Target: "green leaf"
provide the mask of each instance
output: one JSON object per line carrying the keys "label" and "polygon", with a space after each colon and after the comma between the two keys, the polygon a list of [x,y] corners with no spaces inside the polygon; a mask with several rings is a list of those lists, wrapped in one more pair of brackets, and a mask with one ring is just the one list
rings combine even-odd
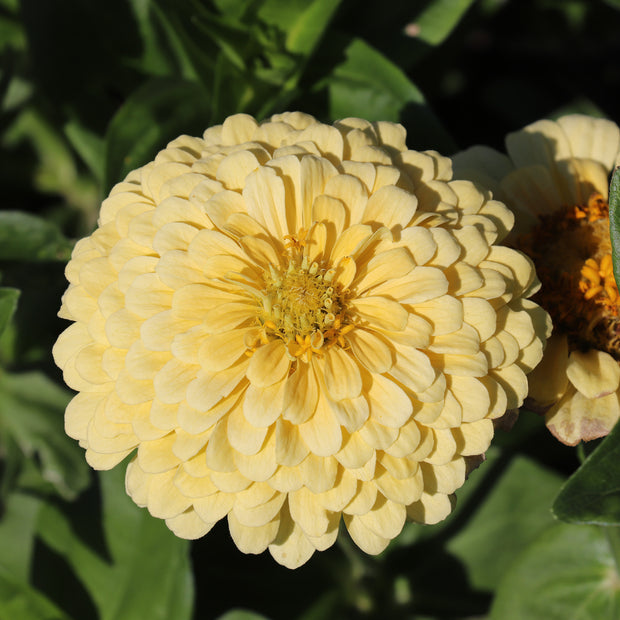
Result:
{"label": "green leaf", "polygon": [[125,493],[123,466],[100,474],[103,508],[103,525],[108,553],[105,558],[76,536],[68,519],[57,507],[47,504],[41,514],[39,532],[46,544],[64,557],[87,589],[96,605],[101,620],[142,620],[147,617],[151,620],[190,620],[193,607],[193,582],[189,556],[189,542],[175,537],[162,520],[151,517],[147,510],[138,508]]}
{"label": "green leaf", "polygon": [[330,103],[330,117],[337,118],[355,116],[371,120],[403,121],[407,128],[409,139],[417,148],[433,148],[447,152],[452,152],[456,149],[454,143],[426,104],[424,97],[420,91],[399,68],[379,52],[360,39],[354,39],[345,50],[346,60],[336,67],[332,75],[328,79],[328,84]]}
{"label": "green leaf", "polygon": [[558,523],[547,530],[531,545],[526,549],[503,577],[491,610],[490,620],[614,620],[620,616],[620,577],[604,529],[592,526],[578,526]]}
{"label": "green leaf", "polygon": [[106,192],[129,172],[153,159],[157,152],[163,149],[169,141],[184,133],[199,134],[206,129],[210,113],[210,100],[204,90],[197,84],[178,79],[168,78],[155,78],[136,90],[126,101],[111,121],[105,140],[106,157],[105,184]]}
{"label": "green leaf", "polygon": [[0,521],[0,548],[3,552],[0,556],[0,568],[9,572],[13,577],[24,582],[28,581],[38,514],[43,502],[35,497],[16,492],[9,495],[8,499],[3,507],[2,517]]}
{"label": "green leaf", "polygon": [[89,470],[84,461],[83,453],[75,441],[66,436],[64,429],[64,410],[71,397],[70,393],[57,385],[37,371],[16,375],[6,374],[0,375],[0,435],[8,434],[20,448],[23,461],[21,466],[28,475],[19,480],[22,486],[34,487],[41,491],[53,490],[66,499],[72,499],[89,484]]}
{"label": "green leaf", "polygon": [[250,38],[250,34],[247,27],[228,19],[213,14],[200,4],[195,3],[197,14],[196,19],[196,24],[199,30],[215,43],[219,50],[229,61],[233,66],[242,71],[246,68],[246,60],[244,52]]}
{"label": "green leaf", "polygon": [[370,120],[398,120],[402,109],[408,102],[424,106],[424,97],[417,87],[412,84],[402,71],[379,52],[360,39],[354,39],[346,49],[346,60],[336,68],[330,82],[331,116],[336,118],[354,115]]}
{"label": "green leaf", "polygon": [[587,523],[605,525],[620,525],[620,423],[617,423],[612,431],[588,457],[562,488],[553,505],[553,512],[560,520],[576,523]]}
{"label": "green leaf", "polygon": [[68,260],[73,245],[65,238],[56,225],[37,216],[19,211],[0,211],[0,260],[33,261],[59,260],[64,261]]}
{"label": "green leaf", "polygon": [[412,25],[415,25],[416,37],[432,46],[436,46],[445,40],[455,27],[469,8],[473,4],[474,0],[434,0],[417,16]]}
{"label": "green leaf", "polygon": [[172,76],[195,77],[194,71],[181,50],[177,45],[171,30],[163,12],[159,11],[152,0],[129,0],[128,4],[132,11],[138,26],[142,50],[140,58],[131,60],[131,65],[135,65],[138,70],[147,74],[163,76],[168,75]]}
{"label": "green leaf", "polygon": [[[562,478],[529,459],[518,455],[508,464],[501,458],[491,458],[472,474],[463,490],[467,492],[465,497],[459,492],[459,502],[464,513],[474,510],[473,514],[462,529],[447,542],[447,549],[461,561],[466,568],[470,584],[477,589],[493,590],[508,567],[523,548],[536,539],[540,533],[554,523],[550,510],[551,502],[562,482]],[[491,489],[485,497],[480,498],[475,489]]]}
{"label": "green leaf", "polygon": [[14,314],[17,307],[18,300],[20,293],[18,289],[6,287],[2,287],[0,290],[0,337],[9,324]]}
{"label": "green leaf", "polygon": [[[308,56],[313,52],[331,21],[342,0],[315,0],[312,2],[303,4],[299,13],[286,28],[286,48],[293,53]],[[291,0],[282,0],[280,4],[289,4]]]}
{"label": "green leaf", "polygon": [[239,609],[232,609],[217,618],[217,620],[268,620],[266,616],[257,613],[249,610]]}
{"label": "green leaf", "polygon": [[89,130],[76,121],[70,121],[65,125],[64,130],[67,137],[73,147],[77,152],[98,181],[102,183],[104,168],[104,158],[105,154],[103,138]]}
{"label": "green leaf", "polygon": [[610,6],[619,10],[620,10],[620,0],[604,0],[604,2]]}
{"label": "green leaf", "polygon": [[610,231],[612,250],[612,255],[614,276],[617,284],[620,288],[620,166],[613,171],[611,179],[609,194],[609,209]]}
{"label": "green leaf", "polygon": [[19,581],[5,568],[0,567],[0,618],[8,620],[71,620],[67,616],[42,594],[35,589],[24,583]]}
{"label": "green leaf", "polygon": [[22,26],[16,18],[0,15],[0,51],[4,52],[9,47],[21,50],[25,48],[26,44],[26,38]]}

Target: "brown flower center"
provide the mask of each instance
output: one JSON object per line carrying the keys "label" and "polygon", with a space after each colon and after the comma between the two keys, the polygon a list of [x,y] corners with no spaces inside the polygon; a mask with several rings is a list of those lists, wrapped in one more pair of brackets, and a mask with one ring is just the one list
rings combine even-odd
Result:
{"label": "brown flower center", "polygon": [[539,216],[539,223],[532,232],[518,238],[516,245],[533,259],[542,285],[541,289],[533,299],[550,313],[556,331],[567,334],[571,348],[587,349],[594,348],[606,351],[620,361],[620,298],[613,274],[609,228],[609,206],[600,194],[596,193],[591,196],[586,204],[563,208],[549,215]]}

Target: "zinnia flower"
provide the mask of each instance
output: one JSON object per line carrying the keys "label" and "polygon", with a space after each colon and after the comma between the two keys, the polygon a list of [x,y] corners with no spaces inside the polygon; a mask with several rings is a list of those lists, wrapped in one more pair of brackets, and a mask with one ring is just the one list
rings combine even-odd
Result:
{"label": "zinnia flower", "polygon": [[378,554],[400,531],[407,517],[424,524],[439,521],[451,512],[453,492],[464,483],[469,457],[484,454],[493,435],[493,419],[520,405],[528,389],[525,375],[541,358],[547,315],[526,298],[539,286],[531,262],[518,251],[495,245],[513,224],[511,212],[464,181],[450,182],[450,161],[436,154],[406,150],[404,129],[397,124],[346,119],[329,127],[302,113],[286,113],[259,124],[248,115],[235,115],[198,138],[182,136],[115,187],[103,204],[97,230],[77,244],[66,272],[70,282],[60,315],[75,322],[59,337],[53,352],[68,384],[78,392],[66,411],[66,431],[85,448],[87,461],[96,469],[112,468],[137,448],[126,472],[127,493],[182,538],[198,538],[225,516],[237,547],[254,554],[268,548],[278,562],[295,568],[336,541],[341,515],[353,540],[367,553]]}
{"label": "zinnia flower", "polygon": [[509,157],[486,147],[474,147],[453,158],[457,176],[474,180],[492,189],[495,196],[508,204],[516,214],[514,245],[527,253],[533,260],[542,283],[541,291],[535,299],[551,314],[554,326],[542,363],[529,377],[529,393],[533,408],[546,412],[546,425],[561,442],[570,445],[606,435],[620,418],[620,316],[620,300],[613,274],[607,198],[610,172],[620,159],[620,131],[613,122],[581,115],[567,115],[557,121],[541,120],[507,136],[506,146]]}

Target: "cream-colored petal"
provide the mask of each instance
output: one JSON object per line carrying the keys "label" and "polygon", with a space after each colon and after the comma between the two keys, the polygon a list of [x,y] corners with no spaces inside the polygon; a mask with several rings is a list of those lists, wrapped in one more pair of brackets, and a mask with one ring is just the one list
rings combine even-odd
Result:
{"label": "cream-colored petal", "polygon": [[273,543],[269,545],[269,550],[273,558],[280,564],[291,569],[297,568],[309,560],[315,550],[314,546],[310,542],[299,525],[298,526],[289,514],[287,503],[282,511],[278,533]]}
{"label": "cream-colored petal", "polygon": [[419,501],[407,507],[407,514],[410,519],[416,523],[431,524],[435,524],[445,519],[451,513],[455,503],[455,499],[453,495],[423,493]]}
{"label": "cream-colored petal", "polygon": [[181,461],[172,453],[172,446],[176,438],[173,432],[161,438],[151,441],[141,442],[138,447],[137,460],[140,467],[144,472],[156,474],[165,472],[177,468]]}
{"label": "cream-colored petal", "polygon": [[158,228],[153,239],[153,249],[161,256],[171,250],[187,250],[191,242],[199,231],[196,227],[184,222],[174,221],[165,224]]}
{"label": "cream-colored petal", "polygon": [[489,393],[484,384],[478,379],[474,377],[452,375],[447,378],[447,384],[450,392],[461,407],[462,419],[465,422],[473,422],[487,415],[491,406],[491,401]]}
{"label": "cream-colored petal", "polygon": [[[201,197],[195,195],[189,198],[194,198],[204,210],[209,219],[219,228],[225,230],[227,222],[232,215],[238,213],[247,213],[247,208],[243,198],[238,192],[227,190],[214,192],[208,189],[208,196]],[[194,192],[202,186],[198,186]]]}
{"label": "cream-colored petal", "polygon": [[234,407],[238,406],[239,394],[237,390],[231,394],[221,399],[209,409],[201,411],[192,407],[186,403],[181,403],[178,408],[177,416],[177,420],[179,427],[189,434],[198,434],[202,433],[213,426],[227,413]]}
{"label": "cream-colored petal", "polygon": [[497,318],[495,309],[488,300],[474,297],[466,297],[461,300],[463,311],[463,320],[475,329],[478,334],[480,343],[488,340],[496,332],[497,326]]}
{"label": "cream-colored petal", "polygon": [[178,537],[190,540],[194,540],[200,538],[208,533],[212,528],[215,523],[206,523],[201,519],[193,508],[188,508],[186,511],[174,517],[166,519],[166,526]]}
{"label": "cream-colored petal", "polygon": [[291,467],[295,467],[305,459],[309,452],[308,448],[302,439],[297,426],[283,419],[279,419],[276,423],[276,454],[275,456],[277,464]]}
{"label": "cream-colored petal", "polygon": [[509,134],[506,139],[506,146],[509,155],[517,167],[524,167],[529,165],[540,164],[550,169],[554,169],[555,161],[569,158],[571,154],[570,146],[565,134],[557,123],[547,120],[541,120],[527,126],[522,130]]}
{"label": "cream-colored petal", "polygon": [[423,481],[421,472],[418,471],[410,477],[399,479],[390,474],[386,469],[376,475],[375,482],[381,494],[389,500],[400,505],[407,506],[419,499],[423,490]]}
{"label": "cream-colored petal", "polygon": [[227,368],[236,362],[247,350],[246,337],[251,328],[237,329],[212,335],[205,338],[199,346],[198,360],[202,368],[206,370],[216,372]]}
{"label": "cream-colored petal", "polygon": [[339,466],[337,476],[332,487],[328,490],[320,494],[320,502],[328,511],[341,512],[344,508],[353,498],[357,491],[358,481],[350,474],[343,467]]}
{"label": "cream-colored petal", "polygon": [[247,478],[256,482],[264,482],[268,480],[277,469],[278,465],[275,459],[275,430],[272,426],[267,432],[265,441],[261,449],[253,455],[246,455],[239,452],[235,452],[234,457],[235,466],[241,474]]}
{"label": "cream-colored petal", "polygon": [[452,430],[454,436],[457,444],[457,449],[459,453],[465,456],[473,456],[483,454],[488,448],[493,437],[494,431],[493,422],[488,419],[483,419],[475,422],[462,424],[461,426]]}
{"label": "cream-colored petal", "polygon": [[433,334],[440,335],[457,331],[461,327],[463,320],[463,304],[460,300],[450,295],[442,295],[442,296],[417,304],[413,306],[414,311],[433,326]]}
{"label": "cream-colored petal", "polygon": [[253,172],[248,176],[242,193],[250,216],[263,225],[277,238],[282,238],[287,232],[286,206],[284,184],[273,169],[266,167],[261,167]]}
{"label": "cream-colored petal", "polygon": [[458,458],[445,464],[441,465],[433,465],[426,463],[421,463],[421,468],[424,478],[424,482],[425,492],[431,494],[439,493],[442,494],[450,494],[462,486],[466,475],[466,466],[464,458]]}
{"label": "cream-colored petal", "polygon": [[372,375],[371,384],[368,389],[368,397],[370,405],[370,416],[372,420],[382,425],[394,428],[400,428],[409,418],[413,410],[412,404],[410,399],[407,395],[396,383],[381,375]]}
{"label": "cream-colored petal", "polygon": [[[208,476],[196,477],[189,474],[185,469],[187,461],[183,463],[182,468],[178,468],[174,481],[176,486],[183,495],[194,498],[202,498],[218,492],[217,487],[213,484]],[[198,458],[202,466],[206,469],[206,462],[204,462],[204,452]],[[197,457],[193,457],[195,460]]]}
{"label": "cream-colored petal", "polygon": [[433,445],[430,445],[426,451],[419,451],[421,442],[426,438],[427,443],[432,444],[433,439],[432,435],[429,431],[425,430],[423,436],[420,430],[420,425],[413,419],[411,419],[399,429],[399,434],[397,438],[387,451],[388,455],[398,458],[409,457],[418,459],[418,457],[425,458],[430,451]]}
{"label": "cream-colored petal", "polygon": [[339,469],[338,462],[334,457],[323,457],[310,453],[307,458],[303,460],[299,467],[300,472],[303,485],[316,495],[325,492],[334,487]]}
{"label": "cream-colored petal", "polygon": [[268,428],[264,427],[255,427],[249,423],[245,417],[241,408],[237,407],[232,409],[228,416],[227,431],[227,435],[231,446],[237,451],[246,455],[252,455],[257,453],[262,447],[266,437]]}
{"label": "cream-colored petal", "polygon": [[234,503],[234,493],[217,492],[207,497],[199,499],[193,501],[193,505],[194,509],[201,519],[207,522],[216,522],[228,515],[230,512]]}
{"label": "cream-colored petal", "polygon": [[275,340],[267,344],[260,346],[252,355],[247,371],[247,376],[250,382],[258,388],[267,387],[276,383],[282,379],[287,372],[290,366],[290,361],[288,356],[286,346],[279,340]]}
{"label": "cream-colored petal", "polygon": [[162,402],[168,404],[173,404],[181,402],[185,397],[188,386],[196,377],[199,370],[198,366],[181,362],[174,358],[165,364],[161,370],[154,376],[153,383],[156,396]]}
{"label": "cream-colored petal", "polygon": [[385,426],[371,419],[370,418],[358,432],[361,438],[376,450],[388,450],[397,438],[399,433],[398,429],[396,428]]}
{"label": "cream-colored petal", "polygon": [[330,405],[335,416],[339,423],[350,433],[354,432],[360,428],[365,423],[369,416],[369,405],[366,395],[361,395],[352,399],[344,399],[337,401],[330,401]]}
{"label": "cream-colored petal", "polygon": [[409,252],[403,247],[398,247],[386,251],[380,252],[372,257],[364,268],[360,269],[354,282],[357,287],[359,293],[363,293],[369,289],[392,279],[401,277],[410,273],[415,266],[415,262]]}
{"label": "cream-colored petal", "polygon": [[329,526],[329,520],[327,512],[319,500],[318,495],[314,494],[304,487],[289,494],[288,497],[288,503],[291,517],[302,529],[306,535],[313,537],[319,537],[323,535]]}
{"label": "cream-colored petal", "polygon": [[308,421],[298,425],[299,432],[303,440],[311,452],[319,456],[331,456],[337,453],[341,447],[342,441],[342,432],[339,424],[325,397],[320,394],[314,414]]}
{"label": "cream-colored petal", "polygon": [[280,253],[273,242],[269,241],[253,236],[245,236],[241,239],[241,243],[248,257],[258,265],[265,266],[270,265],[279,266],[281,262]]}
{"label": "cream-colored petal", "polygon": [[602,163],[609,172],[614,167],[620,148],[620,130],[616,124],[606,119],[596,118],[585,115],[574,114],[561,117],[557,121],[567,138],[569,143],[571,152],[574,157],[595,160]]}
{"label": "cream-colored petal", "polygon": [[228,523],[230,535],[238,548],[244,553],[256,554],[261,553],[273,542],[277,534],[280,524],[279,519],[275,518],[266,524],[258,527],[249,527],[240,523],[233,512],[228,513]]}
{"label": "cream-colored petal", "polygon": [[214,471],[227,473],[236,471],[235,457],[235,453],[228,439],[227,432],[227,419],[225,418],[219,421],[212,432],[207,445],[205,454],[208,467]]}
{"label": "cream-colored petal", "polygon": [[529,391],[528,396],[533,399],[538,407],[546,407],[558,401],[566,391],[568,384],[568,378],[566,372],[569,357],[568,342],[566,336],[554,334],[548,341],[541,362],[528,376]]}
{"label": "cream-colored petal", "polygon": [[366,513],[375,505],[377,498],[377,488],[375,482],[365,482],[357,479],[357,489],[353,498],[345,508],[343,512],[348,515],[361,515]]}
{"label": "cream-colored petal", "polygon": [[196,378],[188,385],[187,390],[186,398],[189,405],[200,411],[207,411],[221,399],[231,393],[235,387],[241,383],[247,372],[249,360],[242,359],[234,365],[222,371],[214,373],[202,371],[198,371]]}
{"label": "cream-colored petal", "polygon": [[372,193],[373,189],[380,189],[375,187],[376,177],[376,167],[370,163],[353,161],[349,160],[345,160],[340,164],[344,173],[358,178],[362,182],[369,193]]}
{"label": "cream-colored petal", "polygon": [[577,351],[571,352],[566,369],[566,374],[569,380],[582,395],[589,399],[596,399],[616,391],[620,383],[620,366],[608,353],[594,349],[585,352]]}
{"label": "cream-colored petal", "polygon": [[434,353],[447,354],[474,355],[480,350],[480,340],[477,331],[472,327],[464,323],[460,329],[450,334],[442,335],[432,338],[428,349]]}
{"label": "cream-colored petal", "polygon": [[374,294],[388,296],[397,300],[401,303],[416,304],[422,303],[439,297],[443,295],[448,291],[449,283],[445,275],[439,269],[432,267],[416,267],[409,273],[405,276],[397,278],[393,278],[376,287],[373,291]]}
{"label": "cream-colored petal", "polygon": [[386,186],[371,195],[368,201],[361,221],[372,226],[384,226],[391,229],[399,230],[405,228],[409,223],[413,217],[417,208],[417,200],[416,196],[402,189],[395,186]]}
{"label": "cream-colored petal", "polygon": [[377,296],[367,296],[355,299],[350,302],[351,308],[355,310],[361,319],[366,322],[369,328],[382,329],[392,331],[403,331],[407,325],[408,314],[405,308],[397,302],[391,300],[385,297]]}
{"label": "cream-colored petal", "polygon": [[325,363],[323,367],[325,384],[327,391],[332,399],[337,400],[350,399],[358,397],[362,390],[362,381],[358,364],[348,352],[341,348],[333,347],[326,352],[325,357]]}
{"label": "cream-colored petal", "polygon": [[431,385],[435,378],[436,373],[427,355],[421,351],[415,349],[409,350],[398,347],[396,360],[389,374],[400,383],[407,388],[416,392],[420,392],[425,390]]}
{"label": "cream-colored petal", "polygon": [[239,150],[229,155],[222,160],[217,169],[216,177],[227,189],[238,190],[242,190],[244,186],[246,178],[249,174],[260,166],[255,154],[248,150]]}
{"label": "cream-colored petal", "polygon": [[191,500],[183,496],[176,487],[173,482],[176,470],[174,469],[167,472],[153,475],[153,479],[148,489],[147,508],[152,516],[163,519],[168,519],[177,516],[185,511],[191,504]]}
{"label": "cream-colored petal", "polygon": [[372,235],[372,229],[368,226],[361,224],[356,224],[346,228],[338,238],[332,252],[332,263],[337,264],[343,258],[355,255],[364,242]]}
{"label": "cream-colored petal", "polygon": [[[235,114],[227,118],[221,127],[221,139],[223,144],[239,144],[251,141],[256,131],[258,124],[254,118],[246,114]],[[205,134],[205,140],[209,139]]]}
{"label": "cream-colored petal", "polygon": [[[197,325],[196,321],[175,316],[172,311],[165,311],[153,316],[142,323],[139,329],[139,335],[146,348],[156,351],[170,351],[174,338],[178,333],[182,333],[187,331]],[[119,348],[128,348],[134,342],[128,337],[126,344],[129,346]]]}
{"label": "cream-colored petal", "polygon": [[507,398],[507,409],[513,409],[521,406],[528,390],[527,378],[522,370],[517,365],[513,365],[503,368],[494,370],[489,373],[500,385],[503,389]]}
{"label": "cream-colored petal", "polygon": [[158,262],[156,268],[156,272],[161,282],[168,287],[172,289],[177,289],[192,283],[199,283],[205,281],[201,268],[184,250],[171,250],[164,253]]}
{"label": "cream-colored petal", "polygon": [[362,521],[360,515],[354,515],[344,514],[344,520],[349,534],[355,543],[365,552],[371,555],[377,555],[386,549],[391,539],[381,537],[372,530]]}
{"label": "cream-colored petal", "polygon": [[583,440],[587,441],[606,436],[620,419],[620,405],[617,391],[599,398],[588,398],[579,392],[571,385],[558,403],[549,409],[545,416],[545,422],[550,431],[558,440],[567,445],[572,446],[576,445]]}
{"label": "cream-colored petal", "polygon": [[259,388],[250,384],[245,392],[245,396],[243,400],[243,412],[246,418],[253,426],[260,427],[264,427],[269,426],[275,422],[277,418],[283,415],[284,407],[284,399],[285,387],[287,383],[286,379],[264,388]]}
{"label": "cream-colored petal", "polygon": [[319,393],[319,385],[315,373],[314,363],[310,364],[304,364],[298,361],[296,370],[286,380],[284,386],[282,406],[281,412],[284,419],[288,420],[295,424],[300,424],[307,421],[314,414]]}
{"label": "cream-colored petal", "polygon": [[[229,515],[233,514],[240,524],[248,527],[257,528],[264,527],[275,520],[277,521],[280,510],[287,496],[282,493],[274,492],[271,488],[271,496],[261,503],[253,506],[244,506],[241,502],[236,500],[232,511]],[[266,484],[264,483],[253,483],[250,489],[258,484]]]}

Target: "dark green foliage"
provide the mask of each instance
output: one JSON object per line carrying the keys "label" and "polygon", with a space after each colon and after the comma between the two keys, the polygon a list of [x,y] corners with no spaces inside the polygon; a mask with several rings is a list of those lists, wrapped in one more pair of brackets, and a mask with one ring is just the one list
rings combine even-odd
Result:
{"label": "dark green foliage", "polygon": [[[122,465],[109,472],[92,473],[78,444],[64,434],[63,412],[71,397],[51,359],[51,346],[64,325],[56,316],[66,283],[62,271],[76,239],[93,231],[102,197],[131,170],[148,162],[168,141],[183,133],[197,135],[236,111],[263,117],[288,109],[300,109],[328,122],[348,115],[404,123],[411,148],[437,150],[446,155],[477,142],[500,148],[505,134],[537,119],[577,110],[619,121],[620,2],[616,0],[437,0],[365,2],[333,0],[0,0],[0,275],[0,619],[105,620],[217,618],[223,620],[378,618],[436,619],[486,617],[496,620],[613,620],[619,617],[620,427],[598,445],[578,469],[574,450],[558,445],[535,414],[524,412],[510,435],[499,432],[494,447],[458,494],[457,510],[444,522],[430,527],[409,524],[381,556],[365,557],[342,532],[339,543],[292,573],[266,555],[244,556],[233,545],[224,522],[194,544],[180,539],[125,496]],[[611,228],[616,274],[620,274],[620,174],[614,175],[611,191]]]}

